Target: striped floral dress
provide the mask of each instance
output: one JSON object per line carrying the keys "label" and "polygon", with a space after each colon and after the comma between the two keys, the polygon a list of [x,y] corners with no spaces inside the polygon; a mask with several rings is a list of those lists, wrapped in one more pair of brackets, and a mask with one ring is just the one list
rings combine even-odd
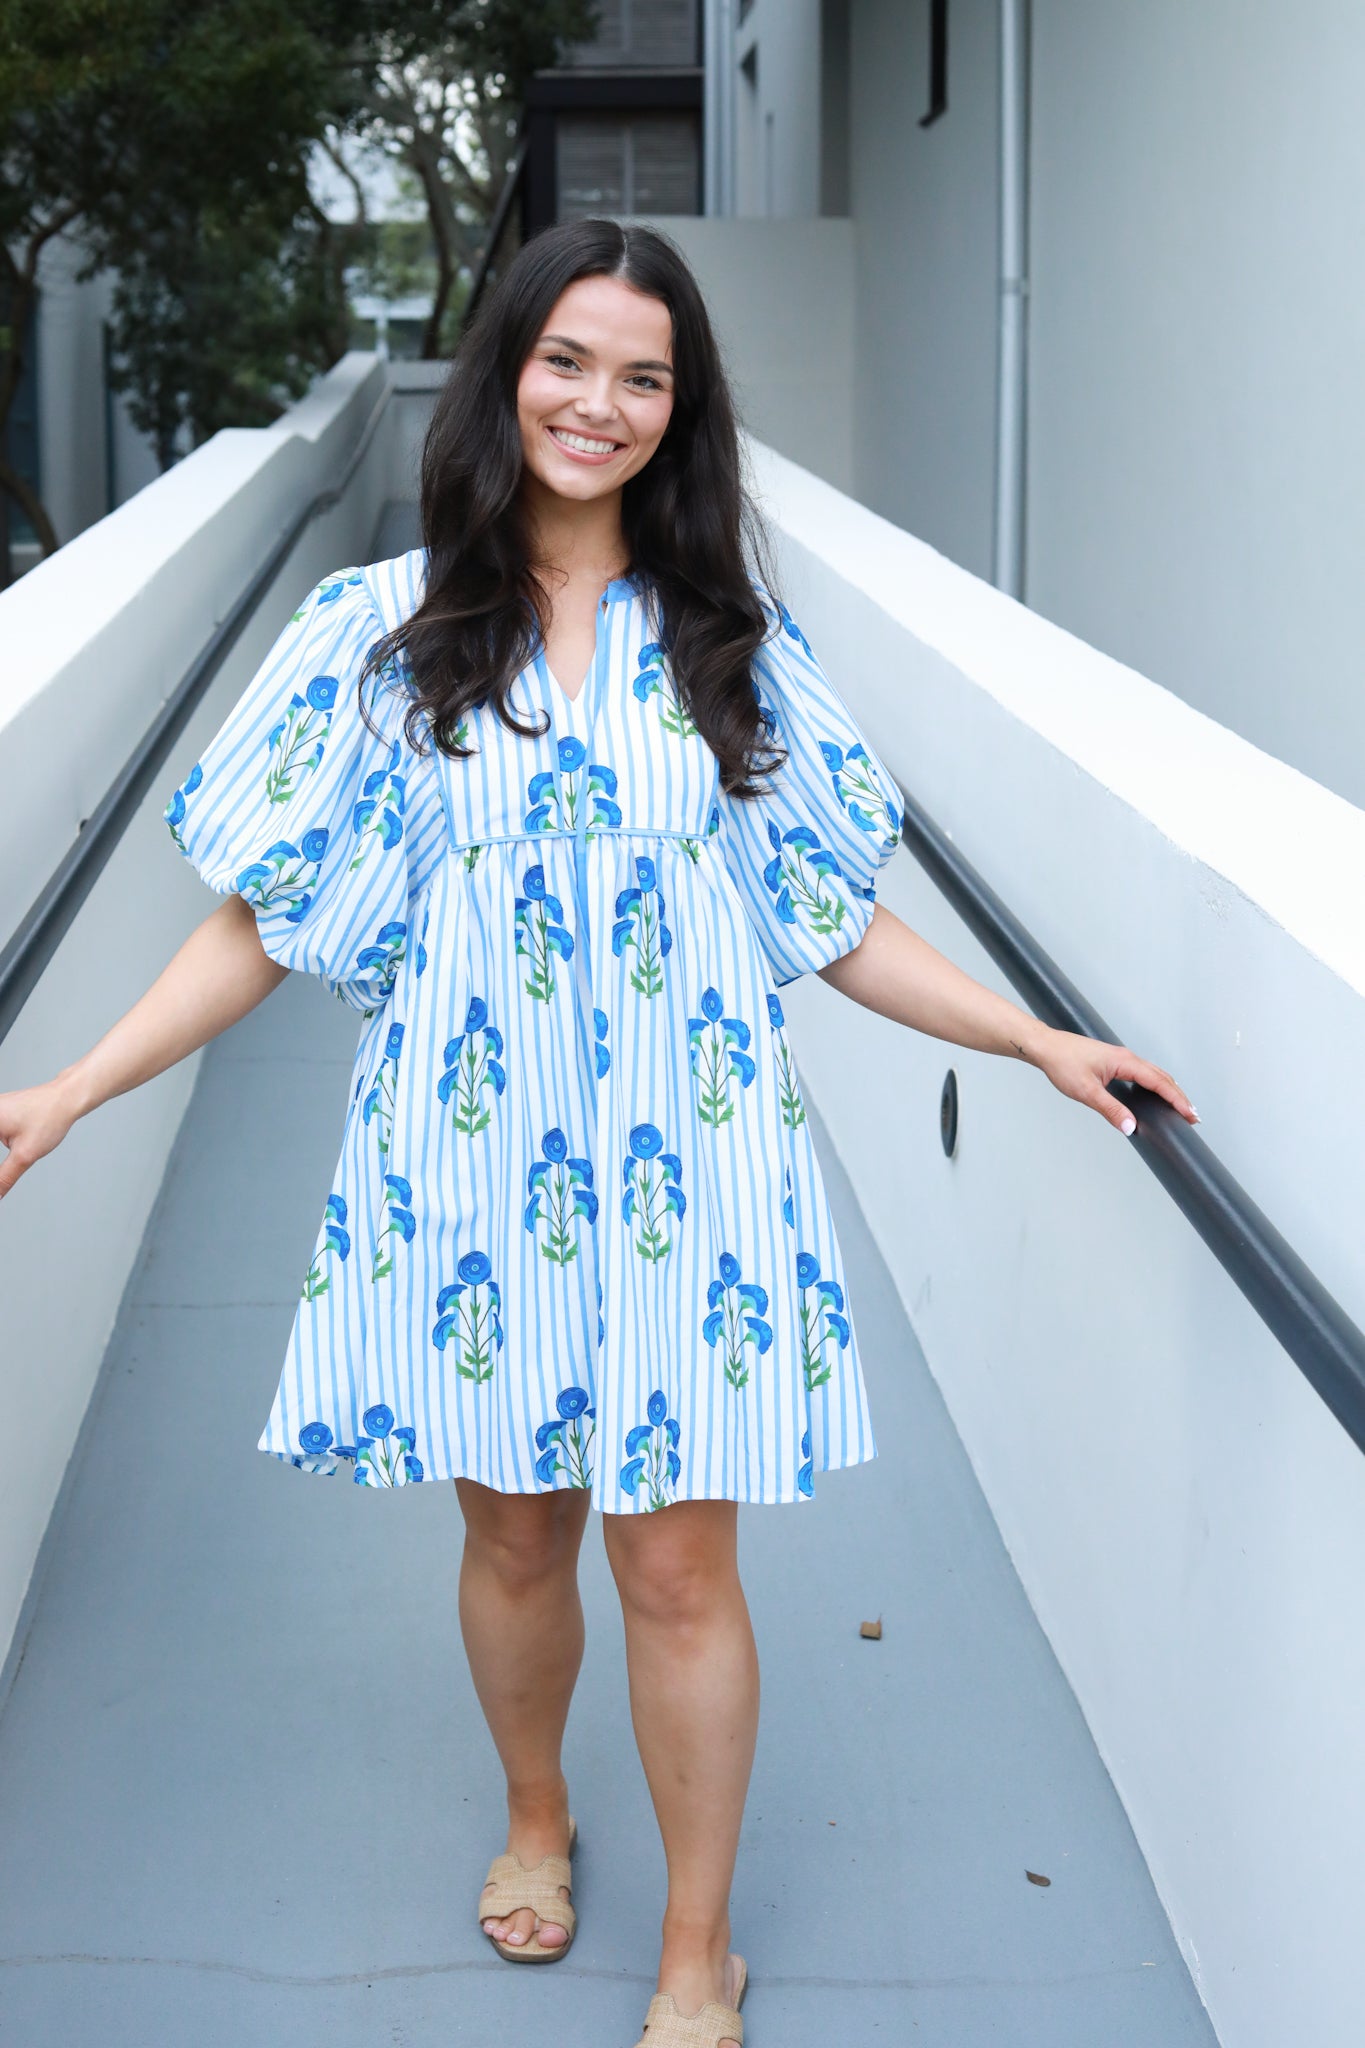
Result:
{"label": "striped floral dress", "polygon": [[606,586],[587,681],[571,700],[537,653],[513,685],[514,710],[544,736],[519,738],[484,705],[465,720],[466,759],[412,748],[404,736],[405,686],[391,675],[365,685],[373,733],[361,718],[357,676],[365,651],[419,601],[426,560],[422,551],[327,576],[307,597],[164,812],[174,843],[213,889],[246,898],[273,959],[321,977],[362,1018],[348,1115],[260,1449],[299,1469],[386,1487],[464,1475],[505,1493],[581,1487],[604,1512],[640,1512],[694,1497],[782,1503],[811,1495],[814,1475],[875,1454],[842,1263],[777,990],[856,946],[872,916],[876,875],[900,843],[901,797],[787,612],[774,610],[754,679],[788,762],[756,802],[721,794],[716,760],[676,693],[645,591],[628,577]]}

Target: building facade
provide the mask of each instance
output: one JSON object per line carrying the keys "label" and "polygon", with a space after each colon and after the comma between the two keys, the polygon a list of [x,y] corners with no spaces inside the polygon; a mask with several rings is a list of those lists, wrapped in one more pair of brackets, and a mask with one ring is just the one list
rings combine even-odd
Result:
{"label": "building facade", "polygon": [[[1302,10],[1157,0],[1141,9],[1059,0],[706,0],[705,221],[676,223],[712,298],[757,433],[976,573],[996,578],[1001,485],[1018,493],[1020,593],[1027,602],[1360,806],[1365,803],[1365,692],[1358,687],[1359,561],[1365,543],[1365,408],[1360,395],[1365,289],[1351,254],[1365,241],[1365,173],[1359,110],[1365,87],[1365,15],[1348,0],[1313,0]],[[1023,247],[1002,248],[1002,209],[1014,207]]]}

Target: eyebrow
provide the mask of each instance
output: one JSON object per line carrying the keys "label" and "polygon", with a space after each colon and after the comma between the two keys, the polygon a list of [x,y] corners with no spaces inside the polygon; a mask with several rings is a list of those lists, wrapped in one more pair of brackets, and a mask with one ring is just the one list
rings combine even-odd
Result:
{"label": "eyebrow", "polygon": [[[561,334],[546,334],[541,337],[542,343],[556,342],[564,345],[575,353],[590,357],[595,353],[587,345]],[[626,369],[639,370],[655,370],[673,374],[672,364],[654,359],[642,359],[625,365]]]}

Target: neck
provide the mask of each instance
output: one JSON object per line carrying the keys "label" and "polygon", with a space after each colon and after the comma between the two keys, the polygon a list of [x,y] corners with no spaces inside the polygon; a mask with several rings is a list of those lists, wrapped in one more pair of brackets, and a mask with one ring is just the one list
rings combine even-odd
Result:
{"label": "neck", "polygon": [[567,581],[582,575],[590,580],[613,578],[627,563],[627,550],[622,527],[620,490],[584,503],[567,499],[547,489],[538,478],[527,476],[523,498],[530,550],[534,564]]}

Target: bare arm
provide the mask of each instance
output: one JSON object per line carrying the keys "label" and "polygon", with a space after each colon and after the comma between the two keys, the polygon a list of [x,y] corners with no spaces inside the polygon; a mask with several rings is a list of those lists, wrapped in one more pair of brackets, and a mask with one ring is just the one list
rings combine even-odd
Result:
{"label": "bare arm", "polygon": [[9,1148],[0,1170],[0,1196],[6,1195],[27,1168],[56,1147],[78,1117],[159,1074],[220,1034],[261,1002],[289,972],[264,951],[251,905],[236,893],[226,898],[192,933],[148,990],[87,1053],[46,1082],[0,1095],[0,1142]]}
{"label": "bare arm", "polygon": [[1109,1080],[1129,1079],[1167,1099],[1191,1124],[1200,1120],[1188,1098],[1170,1074],[1123,1047],[1050,1027],[1003,996],[972,979],[879,902],[863,939],[853,950],[819,971],[822,979],[856,1002],[901,1024],[966,1047],[1020,1059],[1038,1068],[1063,1093],[1092,1107],[1127,1135],[1131,1134],[1130,1111],[1106,1090]]}

